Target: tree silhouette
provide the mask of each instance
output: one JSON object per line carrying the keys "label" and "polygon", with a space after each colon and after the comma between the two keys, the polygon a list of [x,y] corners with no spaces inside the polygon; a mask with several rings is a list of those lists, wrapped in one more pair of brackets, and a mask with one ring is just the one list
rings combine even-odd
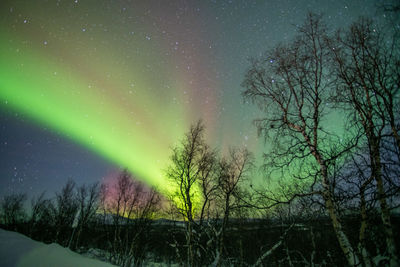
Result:
{"label": "tree silhouette", "polygon": [[123,170],[116,179],[115,184],[112,184],[107,188],[106,184],[101,186],[100,195],[100,208],[103,212],[104,220],[102,224],[106,224],[105,219],[110,213],[112,220],[112,228],[111,247],[108,248],[111,250],[110,260],[118,265],[129,266],[133,263],[140,266],[144,258],[144,254],[149,242],[141,242],[142,237],[148,229],[154,214],[158,210],[161,199],[159,194],[152,188],[148,189],[141,183],[133,179],[132,175],[127,170]]}
{"label": "tree silhouette", "polygon": [[61,190],[60,192],[56,193],[55,203],[53,207],[53,213],[54,223],[56,234],[55,232],[54,242],[61,243],[64,247],[68,244],[70,239],[69,230],[71,228],[77,213],[78,205],[75,193],[75,187],[76,185],[74,181],[70,179],[67,182]]}
{"label": "tree silhouette", "polygon": [[216,266],[220,266],[223,258],[224,245],[226,232],[231,214],[233,211],[237,211],[241,206],[239,202],[244,196],[244,192],[242,191],[243,183],[247,180],[253,165],[253,155],[246,149],[231,149],[228,158],[223,158],[219,161],[218,184],[219,203],[220,201],[223,214],[221,226],[219,227],[217,239],[218,251],[214,262]]}
{"label": "tree silhouette", "polygon": [[362,18],[353,24],[344,32],[339,31],[330,43],[334,61],[335,73],[338,78],[338,83],[334,100],[352,115],[352,124],[359,128],[365,138],[368,149],[371,180],[376,181],[376,188],[386,240],[387,249],[393,266],[400,265],[396,250],[386,193],[384,186],[382,155],[382,144],[386,135],[390,132],[400,152],[400,112],[399,108],[400,100],[400,90],[399,86],[400,76],[400,61],[399,40],[396,34],[389,35],[379,28],[370,20]]}
{"label": "tree silhouette", "polygon": [[77,231],[75,235],[75,248],[79,247],[81,235],[84,228],[88,226],[89,222],[93,219],[98,209],[98,203],[100,191],[99,183],[94,183],[91,185],[87,185],[85,184],[79,187],[77,191],[78,213],[79,214],[77,224]]}
{"label": "tree silhouette", "polygon": [[23,222],[26,215],[23,206],[24,202],[26,199],[26,195],[20,193],[10,194],[11,195],[4,196],[0,203],[0,208],[1,208],[0,212],[1,218],[2,223],[11,229],[16,230],[19,223]]}
{"label": "tree silhouette", "polygon": [[[299,184],[300,192],[292,196],[318,195],[322,197],[341,248],[350,266],[360,265],[360,260],[347,235],[344,230],[336,208],[334,193],[334,184],[330,174],[333,163],[352,147],[340,142],[339,138],[323,129],[326,124],[326,110],[329,106],[329,94],[334,88],[334,79],[330,70],[329,48],[325,41],[327,37],[327,31],[325,26],[321,21],[321,17],[314,14],[309,14],[304,25],[298,29],[299,34],[294,41],[286,45],[279,45],[264,55],[259,60],[255,60],[246,75],[243,85],[245,87],[244,96],[254,101],[265,113],[265,118],[256,121],[259,130],[274,146],[272,151],[265,156],[267,165],[272,170],[287,170],[285,175],[293,178],[291,182]],[[335,148],[330,145],[336,143]]]}
{"label": "tree silhouette", "polygon": [[[204,216],[205,208],[209,199],[209,189],[207,184],[214,161],[213,153],[209,147],[205,142],[204,137],[204,124],[199,120],[196,124],[191,126],[190,130],[182,141],[181,145],[174,148],[171,159],[172,162],[167,171],[166,175],[173,185],[178,189],[173,192],[171,197],[176,206],[178,211],[187,223],[186,240],[187,252],[187,265],[193,266],[195,257],[194,250],[194,232],[195,216],[196,212],[201,211],[201,216]],[[206,196],[205,200],[202,205],[200,200],[201,192]],[[203,186],[200,186],[201,181]]]}

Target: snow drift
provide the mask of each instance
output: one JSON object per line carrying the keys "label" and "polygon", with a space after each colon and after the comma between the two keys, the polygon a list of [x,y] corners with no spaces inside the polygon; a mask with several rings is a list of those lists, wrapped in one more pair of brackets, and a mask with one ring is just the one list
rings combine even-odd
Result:
{"label": "snow drift", "polygon": [[111,267],[115,265],[84,257],[79,254],[72,251],[57,244],[51,244],[47,245],[33,240],[21,234],[0,229],[0,266],[5,267],[29,267],[33,266],[48,267],[52,267],[56,266],[61,267],[77,267],[81,266],[88,267]]}

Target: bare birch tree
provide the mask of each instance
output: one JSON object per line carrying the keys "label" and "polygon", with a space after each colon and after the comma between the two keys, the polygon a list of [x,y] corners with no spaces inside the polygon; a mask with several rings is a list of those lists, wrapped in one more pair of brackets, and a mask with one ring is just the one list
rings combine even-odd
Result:
{"label": "bare birch tree", "polygon": [[174,147],[171,159],[172,162],[168,169],[166,174],[168,178],[177,189],[171,196],[172,201],[186,223],[186,258],[188,267],[195,264],[196,251],[195,244],[197,243],[195,240],[196,212],[200,212],[200,221],[201,223],[206,213],[206,208],[209,203],[212,186],[209,180],[214,162],[214,153],[205,142],[204,137],[204,124],[199,120],[196,124],[191,126],[190,130],[182,141],[180,146]]}
{"label": "bare birch tree", "polygon": [[[334,78],[327,67],[329,63],[329,49],[325,42],[327,35],[326,27],[321,21],[321,17],[314,14],[309,14],[304,25],[298,29],[299,35],[294,41],[285,45],[279,45],[264,55],[259,60],[255,60],[246,75],[243,85],[245,87],[244,96],[254,101],[265,113],[265,118],[256,121],[260,133],[264,134],[273,145],[273,149],[266,156],[266,162],[269,169],[282,170],[288,170],[284,176],[293,178],[292,182],[297,182],[303,191],[294,196],[308,195],[320,195],[323,199],[325,208],[328,213],[338,241],[349,265],[356,266],[360,264],[359,257],[343,228],[337,209],[334,196],[334,185],[330,177],[331,164],[351,147],[324,129],[326,125],[326,112],[329,107],[329,92],[334,89]],[[335,149],[331,149],[332,142],[336,144]]]}
{"label": "bare birch tree", "polygon": [[77,228],[75,235],[75,243],[74,248],[78,248],[80,244],[80,239],[84,228],[88,226],[89,222],[93,219],[96,212],[98,208],[98,203],[100,191],[99,184],[94,182],[92,185],[83,185],[78,188],[77,193],[78,210],[79,214]]}
{"label": "bare birch tree", "polygon": [[78,206],[76,199],[75,190],[76,183],[69,179],[60,192],[56,193],[56,195],[53,213],[54,223],[56,234],[55,232],[54,242],[60,243],[65,247],[70,239],[70,229],[75,218]]}
{"label": "bare birch tree", "polygon": [[400,53],[398,48],[400,44],[397,34],[385,35],[384,31],[368,19],[360,19],[344,32],[338,32],[335,39],[330,44],[334,60],[335,69],[338,80],[335,101],[352,114],[352,123],[361,130],[368,148],[371,178],[376,182],[376,190],[380,207],[381,217],[386,238],[386,244],[392,267],[400,264],[396,250],[388,203],[384,185],[382,155],[381,151],[383,139],[388,132],[392,135],[399,151],[400,149],[400,137],[399,133],[400,113],[399,107],[400,101]]}
{"label": "bare birch tree", "polygon": [[242,197],[242,189],[243,183],[250,177],[248,177],[253,166],[253,155],[246,149],[231,149],[228,158],[222,158],[219,163],[218,182],[218,188],[219,202],[221,202],[223,216],[222,217],[222,222],[217,232],[217,248],[218,250],[215,256],[214,265],[217,266],[221,266],[222,262],[225,244],[225,236],[231,214],[238,209],[241,208],[238,202]]}
{"label": "bare birch tree", "polygon": [[30,228],[30,236],[37,240],[50,241],[49,238],[51,231],[51,227],[53,226],[54,216],[53,212],[54,208],[53,204],[51,200],[45,198],[45,191],[38,196],[32,199],[31,202],[31,215],[29,220]]}
{"label": "bare birch tree", "polygon": [[112,246],[111,261],[122,266],[140,265],[144,259],[147,242],[140,241],[142,235],[145,234],[151,223],[154,213],[158,210],[160,201],[160,195],[152,188],[147,188],[141,183],[134,179],[128,171],[124,170],[118,176],[115,184],[108,189],[104,186],[101,187],[101,193],[100,197],[101,209],[105,215],[109,213],[112,217],[112,223],[113,233],[111,239]]}

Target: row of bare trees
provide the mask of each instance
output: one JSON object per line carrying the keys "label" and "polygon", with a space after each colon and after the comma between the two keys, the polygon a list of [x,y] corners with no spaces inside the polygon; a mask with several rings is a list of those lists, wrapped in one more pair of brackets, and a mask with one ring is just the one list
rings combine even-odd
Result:
{"label": "row of bare trees", "polygon": [[47,242],[56,242],[72,248],[77,248],[80,243],[80,237],[84,227],[86,227],[93,220],[98,207],[99,187],[97,183],[89,186],[83,185],[77,188],[75,183],[70,179],[59,192],[56,193],[54,198],[50,199],[45,198],[44,192],[31,200],[31,204],[29,208],[29,212],[25,212],[25,205],[26,195],[17,193],[2,197],[1,203],[1,224],[7,228],[13,230],[21,231],[36,239]]}
{"label": "row of bare trees", "polygon": [[[362,18],[348,27],[331,34],[320,15],[309,14],[303,26],[299,27],[297,37],[289,43],[281,44],[266,52],[261,58],[253,60],[243,82],[244,96],[258,105],[266,116],[255,121],[260,132],[272,146],[265,155],[265,166],[270,179],[280,180],[282,184],[295,185],[295,190],[282,187],[281,194],[258,189],[258,199],[264,200],[263,205],[254,205],[259,209],[269,208],[279,203],[291,203],[300,198],[307,198],[320,204],[329,216],[339,244],[349,266],[372,266],[381,264],[378,260],[383,260],[391,266],[400,266],[391,219],[391,210],[397,207],[399,198],[400,109],[400,45],[397,31],[381,27],[371,20]],[[380,225],[384,236],[385,250],[377,253],[376,240],[367,239],[367,233],[373,226],[369,217],[371,210],[378,210],[381,218]],[[359,240],[351,240],[343,224],[342,217],[350,208],[360,217]]]}
{"label": "row of bare trees", "polygon": [[23,232],[34,239],[45,242],[54,242],[78,251],[83,252],[91,248],[101,248],[103,253],[102,257],[115,264],[122,266],[138,266],[144,259],[147,242],[142,242],[143,236],[148,228],[155,213],[160,207],[160,195],[153,189],[146,187],[141,183],[133,179],[127,171],[123,171],[111,184],[102,184],[96,183],[89,185],[84,184],[78,187],[71,179],[64,185],[60,192],[56,193],[54,198],[50,199],[45,198],[45,193],[33,198],[28,212],[24,210],[25,194],[13,194],[6,196],[1,200],[0,223],[7,229]]}
{"label": "row of bare trees", "polygon": [[142,240],[148,234],[152,221],[157,213],[160,211],[161,197],[154,189],[146,187],[143,184],[132,178],[131,174],[125,170],[119,175],[115,184],[108,186],[102,186],[101,190],[100,209],[103,215],[103,220],[110,219],[110,222],[103,221],[103,225],[112,229],[105,232],[109,235],[110,244],[107,250],[111,251],[109,258],[110,261],[120,266],[139,266],[145,258],[148,247],[150,243]]}

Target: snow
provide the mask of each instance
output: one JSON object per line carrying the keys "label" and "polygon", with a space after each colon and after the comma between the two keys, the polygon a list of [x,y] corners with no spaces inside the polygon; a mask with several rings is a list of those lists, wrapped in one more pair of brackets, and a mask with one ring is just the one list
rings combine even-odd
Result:
{"label": "snow", "polygon": [[110,267],[115,266],[110,264],[96,260],[83,257],[79,254],[72,251],[57,244],[51,244],[47,245],[33,240],[21,234],[0,229],[0,266],[5,267],[22,267],[35,266],[48,267],[52,266],[65,267],[79,266],[90,267]]}

